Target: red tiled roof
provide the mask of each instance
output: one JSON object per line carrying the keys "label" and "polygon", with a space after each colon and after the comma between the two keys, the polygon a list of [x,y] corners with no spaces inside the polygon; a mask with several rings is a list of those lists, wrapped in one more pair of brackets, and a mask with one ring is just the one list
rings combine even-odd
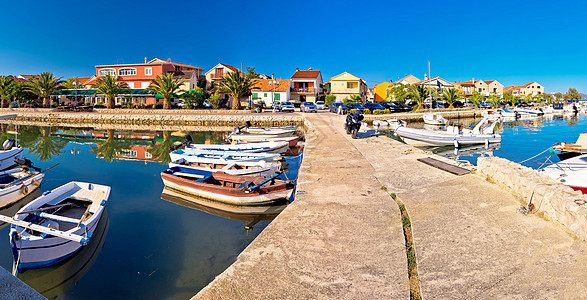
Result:
{"label": "red tiled roof", "polygon": [[497,80],[490,80],[488,81],[483,81],[487,84],[489,84]]}
{"label": "red tiled roof", "polygon": [[298,70],[290,77],[293,78],[310,78],[314,79],[318,77],[320,74],[320,70]]}
{"label": "red tiled roof", "polygon": [[14,81],[17,82],[25,82],[28,80],[20,78],[16,77],[14,77]]}
{"label": "red tiled roof", "polygon": [[[258,86],[252,90],[267,91],[273,91],[274,85],[270,82],[274,81],[271,79],[256,79],[257,85]],[[276,79],[274,80],[280,83],[275,85],[275,91],[287,91],[288,88],[291,80],[285,79]]]}
{"label": "red tiled roof", "polygon": [[201,68],[185,64],[178,63],[174,62],[170,62],[173,64],[179,66],[191,68],[198,69],[203,69]]}
{"label": "red tiled roof", "polygon": [[414,83],[414,85],[426,82],[427,81],[428,81],[439,78],[441,77],[437,76],[432,78],[431,78],[419,81],[419,82]]}
{"label": "red tiled roof", "polygon": [[224,66],[232,70],[232,71],[239,72],[240,70],[230,65],[225,64],[221,64]]}

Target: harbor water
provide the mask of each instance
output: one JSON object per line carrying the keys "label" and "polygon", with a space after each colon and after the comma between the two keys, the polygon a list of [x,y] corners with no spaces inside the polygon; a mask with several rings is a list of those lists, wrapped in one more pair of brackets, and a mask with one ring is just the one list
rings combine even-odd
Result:
{"label": "harbor water", "polygon": [[[91,243],[66,261],[51,267],[23,271],[18,277],[48,298],[69,299],[186,299],[193,296],[236,260],[237,255],[255,238],[286,205],[244,210],[229,206],[223,207],[202,199],[193,199],[173,191],[165,191],[160,175],[167,167],[170,144],[183,141],[184,134],[190,134],[196,143],[219,144],[226,132],[144,131],[128,131],[26,126],[17,126],[3,123],[0,144],[9,138],[16,138],[24,149],[23,156],[29,158],[35,166],[44,169],[60,164],[47,172],[40,190],[47,191],[71,181],[82,181],[108,185],[112,188],[106,211]],[[9,226],[4,223],[0,229],[0,265],[10,272],[14,267],[8,235]],[[41,194],[38,190],[10,207],[0,210],[1,214],[12,216],[23,205]],[[289,179],[296,179],[301,156],[287,158],[290,166],[285,176]]]}

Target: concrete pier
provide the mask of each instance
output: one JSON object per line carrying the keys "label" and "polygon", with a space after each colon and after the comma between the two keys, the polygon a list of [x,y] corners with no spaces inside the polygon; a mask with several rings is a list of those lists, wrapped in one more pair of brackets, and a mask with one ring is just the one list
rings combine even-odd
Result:
{"label": "concrete pier", "polygon": [[406,256],[398,206],[381,187],[398,195],[405,205],[410,216],[415,244],[421,289],[424,298],[441,299],[479,298],[484,299],[587,299],[587,243],[575,239],[554,223],[533,215],[523,215],[516,212],[520,204],[519,200],[500,186],[487,182],[483,177],[473,174],[458,177],[421,163],[415,159],[430,156],[422,151],[383,136],[373,136],[373,132],[360,132],[360,139],[353,140],[343,132],[343,117],[326,114],[305,114],[310,124],[304,161],[300,173],[297,198],[239,256],[236,262],[193,298],[200,299],[403,299],[409,298]]}

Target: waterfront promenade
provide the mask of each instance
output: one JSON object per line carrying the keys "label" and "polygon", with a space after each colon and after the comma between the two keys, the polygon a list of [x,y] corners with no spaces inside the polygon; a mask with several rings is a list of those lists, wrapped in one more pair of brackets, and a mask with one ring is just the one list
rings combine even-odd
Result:
{"label": "waterfront promenade", "polygon": [[533,215],[523,215],[516,212],[520,204],[519,200],[502,187],[488,182],[478,175],[455,176],[421,163],[415,159],[429,156],[424,152],[381,135],[373,137],[373,132],[361,132],[359,140],[352,140],[343,131],[343,117],[325,113],[305,115],[310,124],[304,161],[301,169],[296,200],[280,215],[241,253],[236,262],[197,295],[195,299],[409,299],[406,253],[399,210],[395,202],[381,187],[396,195],[405,204],[411,220],[423,298],[440,299],[480,298],[485,299],[518,299],[539,298],[579,299],[587,297],[587,243],[574,238],[554,223]]}

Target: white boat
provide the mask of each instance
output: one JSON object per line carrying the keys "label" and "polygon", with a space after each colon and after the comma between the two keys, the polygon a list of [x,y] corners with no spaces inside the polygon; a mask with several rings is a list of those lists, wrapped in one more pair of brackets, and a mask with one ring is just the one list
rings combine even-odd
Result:
{"label": "white boat", "polygon": [[509,118],[515,118],[519,116],[515,111],[510,111],[509,109],[505,108],[501,109],[499,109],[497,110],[502,117]]}
{"label": "white boat", "polygon": [[[3,150],[0,150],[0,170],[3,170],[15,165],[14,159],[22,157],[23,148],[22,148],[14,146],[7,149],[6,148],[8,147],[3,147]],[[6,145],[9,140],[8,140],[6,141],[5,141],[4,145]]]}
{"label": "white boat", "polygon": [[496,119],[501,118],[501,115],[499,111],[497,110],[485,110],[481,112],[481,116],[484,118],[492,119]]}
{"label": "white boat", "polygon": [[446,119],[439,114],[435,113],[426,113],[423,115],[423,119],[425,124],[441,126],[441,125],[445,125],[447,123],[447,119]]}
{"label": "white boat", "polygon": [[235,151],[214,151],[196,150],[187,148],[189,149],[179,149],[174,151],[169,154],[172,162],[181,159],[189,162],[210,163],[223,163],[249,161],[276,161],[281,159],[281,155],[273,153],[250,153]]}
{"label": "white boat", "polygon": [[190,144],[188,148],[196,150],[213,151],[238,151],[250,153],[259,153],[263,152],[268,153],[285,153],[289,147],[289,143],[285,141],[278,142],[273,141],[253,143],[237,144],[219,144],[215,145],[205,144]]}
{"label": "white boat", "polygon": [[213,163],[189,162],[182,158],[169,164],[169,168],[177,167],[181,167],[198,170],[205,170],[215,172],[222,172],[233,175],[265,176],[270,176],[281,170],[282,165],[278,162],[266,162],[262,161],[252,162],[232,162],[223,164],[219,163]]}
{"label": "white boat", "polygon": [[91,183],[77,182],[70,182],[42,195],[25,206],[12,218],[2,216],[0,220],[11,223],[10,241],[17,271],[49,266],[65,259],[73,254],[88,243],[101,217],[110,194],[110,187]]}
{"label": "white boat", "polygon": [[0,207],[4,207],[13,203],[21,199],[39,187],[43,181],[44,173],[29,170],[25,168],[16,168],[1,172],[0,173]]}
{"label": "white boat", "polygon": [[587,194],[587,153],[582,155],[573,157],[545,167],[539,170],[539,173],[546,175],[557,181],[569,186],[575,190],[580,191],[584,194]]}
{"label": "white boat", "polygon": [[527,115],[534,116],[540,116],[544,115],[544,113],[541,108],[536,109],[532,108],[517,108],[513,110],[523,116]]}
{"label": "white boat", "polygon": [[246,132],[252,134],[270,134],[274,135],[276,134],[280,134],[284,136],[293,136],[297,130],[297,127],[291,126],[288,126],[284,127],[250,127],[246,128]]}
{"label": "white boat", "polygon": [[296,146],[299,140],[299,136],[276,137],[269,135],[253,134],[249,134],[243,133],[245,134],[233,134],[228,137],[234,143],[249,143],[266,142],[270,141],[279,142],[283,141],[288,143],[290,147]]}
{"label": "white boat", "polygon": [[406,127],[406,123],[402,121],[397,123],[392,126],[394,133],[399,136],[408,144],[418,146],[435,146],[456,145],[454,146],[464,145],[497,143],[501,142],[501,135],[494,133],[494,129],[497,123],[496,119],[490,124],[488,119],[484,118],[475,126],[473,130],[464,129],[460,132],[458,126],[448,125],[445,131],[434,131],[423,129],[419,129]]}

